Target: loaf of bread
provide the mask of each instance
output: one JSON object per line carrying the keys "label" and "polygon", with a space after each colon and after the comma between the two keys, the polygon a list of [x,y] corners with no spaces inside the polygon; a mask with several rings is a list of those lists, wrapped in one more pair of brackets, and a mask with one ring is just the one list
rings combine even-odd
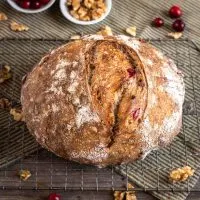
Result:
{"label": "loaf of bread", "polygon": [[150,151],[168,145],[179,132],[182,124],[182,106],[184,99],[184,88],[183,75],[177,68],[173,61],[164,56],[159,50],[149,44],[129,37],[123,36],[107,37],[94,35],[90,35],[78,40],[70,42],[52,51],[41,60],[26,77],[22,86],[21,99],[25,121],[30,132],[43,147],[53,152],[57,155],[77,162],[96,165],[102,167],[113,164],[128,163],[140,158],[144,158]]}

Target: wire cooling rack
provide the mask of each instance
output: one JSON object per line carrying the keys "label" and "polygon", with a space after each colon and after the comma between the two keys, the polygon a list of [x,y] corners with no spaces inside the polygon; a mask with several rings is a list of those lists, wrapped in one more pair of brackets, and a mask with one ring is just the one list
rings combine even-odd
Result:
{"label": "wire cooling rack", "polygon": [[[136,185],[134,190],[157,191],[200,191],[200,186],[191,189],[191,185],[193,186],[198,178],[198,173],[183,185],[180,184],[175,186],[167,183],[167,175],[171,169],[189,164],[198,171],[200,159],[200,135],[199,130],[200,100],[200,54],[197,46],[191,41],[186,39],[180,40],[166,40],[151,40],[149,42],[156,46],[168,56],[173,59],[185,75],[186,93],[183,115],[183,127],[181,133],[169,147],[159,151],[153,152],[143,161],[137,161],[135,165],[128,165],[120,167],[111,167],[99,169],[93,166],[83,165],[62,159],[43,149],[36,143],[34,139],[29,133],[24,123],[14,121],[8,110],[0,109],[0,188],[5,190],[14,189],[31,190],[29,189],[44,190],[52,189],[67,190],[126,190],[130,177],[138,181],[140,188]],[[7,38],[0,40],[0,66],[7,65],[11,66],[12,72],[12,79],[0,84],[0,98],[4,97],[9,99],[12,103],[12,106],[20,105],[20,91],[22,78],[44,54],[53,48],[67,42],[67,40],[23,39],[17,39]],[[18,172],[22,169],[29,169],[32,175],[26,182],[19,179]],[[148,184],[149,177],[153,177],[152,181]]]}

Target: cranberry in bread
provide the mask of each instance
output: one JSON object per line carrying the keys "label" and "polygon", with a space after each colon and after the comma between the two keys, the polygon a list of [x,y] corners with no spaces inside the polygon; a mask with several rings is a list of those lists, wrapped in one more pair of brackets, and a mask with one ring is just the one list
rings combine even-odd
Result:
{"label": "cranberry in bread", "polygon": [[149,44],[129,37],[123,36],[107,37],[96,35],[91,35],[75,41],[70,42],[52,51],[39,62],[27,76],[22,87],[21,96],[24,117],[31,134],[33,134],[38,142],[45,148],[64,158],[82,163],[95,165],[102,167],[109,165],[131,162],[139,158],[143,158],[152,150],[168,145],[179,132],[182,124],[182,106],[184,99],[184,87],[183,76],[172,60],[166,57],[158,50]]}

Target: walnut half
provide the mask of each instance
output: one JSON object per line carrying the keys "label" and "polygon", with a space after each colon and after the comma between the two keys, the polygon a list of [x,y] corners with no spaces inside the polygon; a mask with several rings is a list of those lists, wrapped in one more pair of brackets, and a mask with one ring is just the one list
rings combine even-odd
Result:
{"label": "walnut half", "polygon": [[170,172],[169,177],[170,182],[174,182],[173,183],[177,182],[181,182],[185,181],[191,176],[193,176],[194,172],[196,171],[189,166],[183,166],[185,167],[175,169]]}
{"label": "walnut half", "polygon": [[31,176],[31,174],[29,170],[20,170],[19,175],[20,179],[24,181],[28,180]]}
{"label": "walnut half", "polygon": [[11,103],[8,99],[4,98],[0,98],[0,109],[4,109],[9,108],[11,107]]}
{"label": "walnut half", "polygon": [[101,27],[100,31],[99,31],[95,34],[106,36],[113,36],[113,34],[112,30],[109,26],[105,25],[106,26]]}
{"label": "walnut half", "polygon": [[182,37],[183,33],[181,32],[171,32],[167,34],[167,36],[175,39],[180,39],[178,38]]}
{"label": "walnut half", "polygon": [[137,30],[136,26],[134,26],[126,28],[126,33],[127,33],[132,36],[135,37],[136,35],[136,28]]}
{"label": "walnut half", "polygon": [[22,24],[15,22],[11,22],[10,25],[10,29],[13,31],[19,32],[24,31],[28,31],[29,29],[29,27],[23,24]]}
{"label": "walnut half", "polygon": [[12,114],[14,119],[16,121],[23,121],[23,117],[22,110],[19,108],[11,108],[10,112],[11,116]]}
{"label": "walnut half", "polygon": [[[115,191],[114,194],[114,200],[137,200],[136,196],[134,191]],[[128,184],[128,188],[134,188],[129,182]]]}
{"label": "walnut half", "polygon": [[73,35],[69,38],[72,40],[80,40],[81,38],[81,36],[79,35]]}
{"label": "walnut half", "polygon": [[8,19],[7,15],[5,13],[1,12],[0,13],[0,21],[4,21]]}
{"label": "walnut half", "polygon": [[5,65],[1,67],[0,68],[0,83],[2,83],[6,80],[10,79],[12,76],[10,70],[11,72],[11,70],[10,66],[6,65]]}
{"label": "walnut half", "polygon": [[126,192],[119,191],[115,191],[114,194],[114,200],[137,200],[137,199],[134,192],[124,191]]}

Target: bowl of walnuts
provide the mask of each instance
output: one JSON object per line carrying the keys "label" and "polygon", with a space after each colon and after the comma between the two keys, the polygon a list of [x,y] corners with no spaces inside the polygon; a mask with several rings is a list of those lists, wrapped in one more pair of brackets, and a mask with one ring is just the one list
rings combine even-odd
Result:
{"label": "bowl of walnuts", "polygon": [[84,25],[88,25],[97,23],[101,21],[106,18],[110,11],[112,6],[112,0],[60,0],[60,7],[61,11],[65,18],[72,22],[76,24]]}

